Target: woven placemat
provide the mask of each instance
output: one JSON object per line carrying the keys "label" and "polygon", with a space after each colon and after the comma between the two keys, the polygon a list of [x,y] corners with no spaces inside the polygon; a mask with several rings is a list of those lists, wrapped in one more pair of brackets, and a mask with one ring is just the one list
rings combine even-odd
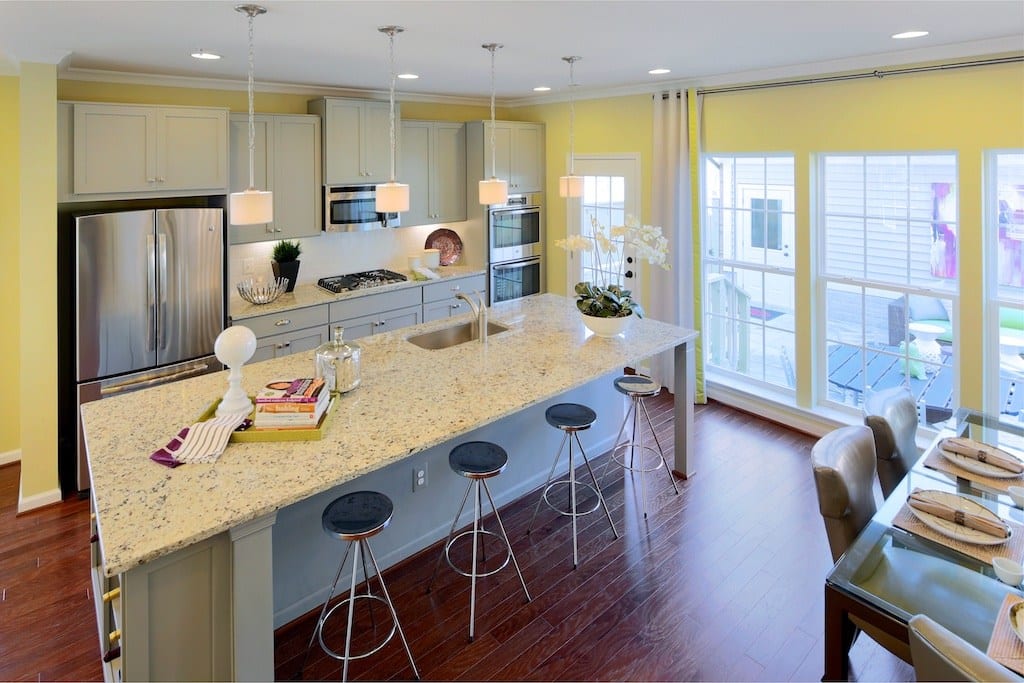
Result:
{"label": "woven placemat", "polygon": [[955,464],[943,456],[942,456],[937,446],[926,457],[923,463],[927,468],[942,472],[980,484],[994,490],[1006,493],[1010,486],[1019,486],[1024,485],[1024,477],[1004,478],[996,478],[978,474],[969,471]]}
{"label": "woven placemat", "polygon": [[1009,613],[1010,607],[1016,603],[1024,600],[1018,595],[1012,593],[1006,595],[998,614],[992,634],[990,638],[986,652],[988,656],[1019,674],[1024,675],[1024,645],[1014,632],[1010,624]]}
{"label": "woven placemat", "polygon": [[994,557],[1003,557],[1024,563],[1024,525],[1010,520],[1003,520],[1012,530],[1011,536],[1005,543],[990,546],[968,543],[951,538],[935,531],[918,520],[910,510],[908,505],[904,504],[893,520],[892,525],[914,534],[934,541],[968,556],[990,565]]}

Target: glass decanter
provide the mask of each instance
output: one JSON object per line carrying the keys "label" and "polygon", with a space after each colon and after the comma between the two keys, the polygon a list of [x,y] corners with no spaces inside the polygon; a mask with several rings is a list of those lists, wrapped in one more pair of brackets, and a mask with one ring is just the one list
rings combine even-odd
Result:
{"label": "glass decanter", "polygon": [[345,342],[343,338],[344,328],[340,326],[335,326],[333,339],[319,346],[316,351],[315,362],[315,372],[317,377],[323,377],[327,388],[335,395],[346,393],[354,389],[360,384],[361,378],[360,366],[361,348],[358,344]]}

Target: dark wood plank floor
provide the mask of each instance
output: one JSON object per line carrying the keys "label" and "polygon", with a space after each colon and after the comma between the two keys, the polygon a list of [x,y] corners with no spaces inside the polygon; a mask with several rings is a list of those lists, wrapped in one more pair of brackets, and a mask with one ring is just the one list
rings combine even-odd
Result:
{"label": "dark wood plank floor", "polygon": [[[532,534],[525,535],[537,498],[532,493],[500,510],[533,600],[527,604],[511,566],[478,583],[476,639],[467,643],[469,581],[443,566],[430,594],[424,591],[437,559],[438,545],[384,572],[422,677],[427,680],[820,680],[822,669],[823,578],[831,564],[807,458],[815,439],[715,403],[696,407],[695,434],[697,473],[675,496],[663,471],[648,475],[648,518],[640,513],[639,481],[611,465],[601,477],[608,456],[594,458],[620,538],[614,540],[606,519],[597,512],[580,519],[581,566],[572,570],[570,522],[543,506]],[[74,500],[16,518],[18,466],[0,467],[0,680],[100,680],[99,653],[88,578],[88,512],[86,502]],[[912,669],[863,636],[850,653],[853,676],[860,680],[913,680]],[[278,679],[295,679],[316,615],[311,614],[277,630],[275,655]],[[374,656],[352,663],[350,677],[363,680],[405,679],[413,675],[397,638]],[[305,679],[339,679],[341,665],[314,649],[302,673]],[[650,402],[659,438],[667,448],[672,444],[671,395]],[[368,638],[374,633],[367,609],[357,609],[357,629]],[[378,628],[387,622],[381,608],[373,612]],[[327,640],[340,648],[335,635]]]}

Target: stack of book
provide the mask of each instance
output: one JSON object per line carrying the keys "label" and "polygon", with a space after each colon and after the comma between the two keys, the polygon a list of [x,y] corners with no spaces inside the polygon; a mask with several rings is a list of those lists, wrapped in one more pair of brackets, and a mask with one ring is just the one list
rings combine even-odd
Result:
{"label": "stack of book", "polygon": [[255,428],[287,429],[306,429],[315,428],[329,405],[330,393],[327,389],[322,378],[301,378],[293,380],[279,380],[270,383],[256,394],[254,424]]}

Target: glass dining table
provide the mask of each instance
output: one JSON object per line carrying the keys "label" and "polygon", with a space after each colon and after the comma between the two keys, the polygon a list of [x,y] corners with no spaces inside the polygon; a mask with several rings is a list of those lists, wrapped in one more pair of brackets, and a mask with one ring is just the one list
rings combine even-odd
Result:
{"label": "glass dining table", "polygon": [[1007,594],[1024,595],[1019,586],[1008,586],[997,579],[990,563],[978,557],[986,552],[962,552],[933,539],[937,534],[915,533],[902,527],[916,528],[904,521],[907,496],[916,489],[943,491],[969,497],[1008,521],[1013,531],[1024,535],[1024,509],[1015,507],[1006,490],[1009,485],[1024,485],[1024,475],[1016,478],[979,476],[950,465],[937,446],[945,437],[962,436],[1004,449],[1024,460],[1024,430],[1020,426],[964,409],[955,414],[955,428],[940,433],[825,578],[824,656],[824,680],[846,680],[849,675],[848,653],[856,631],[853,619],[867,623],[903,644],[908,643],[908,620],[914,615],[922,612],[985,652]]}

